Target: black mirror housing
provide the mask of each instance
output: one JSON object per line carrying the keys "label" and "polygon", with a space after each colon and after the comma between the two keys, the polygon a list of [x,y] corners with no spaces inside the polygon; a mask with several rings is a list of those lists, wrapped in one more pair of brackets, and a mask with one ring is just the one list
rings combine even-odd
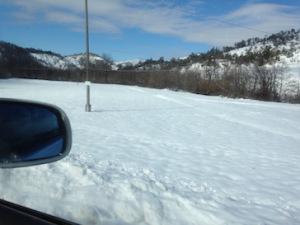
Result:
{"label": "black mirror housing", "polygon": [[66,114],[59,108],[49,104],[11,99],[0,99],[0,168],[13,168],[30,166],[44,164],[57,161],[68,155],[70,151],[72,143],[72,134],[69,120]]}

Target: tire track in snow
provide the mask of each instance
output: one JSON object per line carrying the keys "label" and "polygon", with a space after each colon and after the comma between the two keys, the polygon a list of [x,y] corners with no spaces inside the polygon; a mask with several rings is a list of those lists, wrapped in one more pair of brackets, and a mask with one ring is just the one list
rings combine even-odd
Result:
{"label": "tire track in snow", "polygon": [[154,95],[154,97],[170,102],[180,105],[188,107],[194,107],[193,105],[187,104],[183,102],[169,97],[163,95],[157,94],[159,95]]}
{"label": "tire track in snow", "polygon": [[[282,132],[270,129],[270,128],[264,126],[260,126],[254,125],[248,122],[230,117],[223,114],[211,114],[211,111],[204,110],[202,107],[201,111],[197,106],[185,103],[179,100],[174,99],[160,94],[156,95],[155,96],[155,97],[163,100],[187,107],[192,108],[199,112],[200,111],[207,114],[207,115],[227,122],[234,123],[244,126],[248,127],[261,131],[270,133],[275,135],[279,135],[288,138],[297,139],[295,140],[300,140],[300,135],[294,134],[288,133],[290,134],[286,134]],[[260,106],[260,104],[242,103],[241,104],[247,105]],[[219,101],[208,100],[204,100],[205,104],[207,102],[217,103]],[[235,104],[232,102],[227,102],[230,104]],[[190,99],[195,100],[197,99],[190,98]]]}
{"label": "tire track in snow", "polygon": [[146,93],[148,92],[139,87],[129,87],[130,90],[142,93]]}
{"label": "tire track in snow", "polygon": [[299,135],[295,135],[290,133],[291,134],[287,134],[280,132],[279,132],[273,129],[273,130],[267,127],[254,125],[251,123],[236,119],[232,118],[229,117],[223,114],[219,114],[221,115],[215,115],[215,117],[220,118],[218,119],[224,120],[228,122],[234,123],[248,127],[259,130],[265,132],[271,133],[275,135],[279,135],[284,137],[291,138],[298,140],[300,140],[300,136]]}

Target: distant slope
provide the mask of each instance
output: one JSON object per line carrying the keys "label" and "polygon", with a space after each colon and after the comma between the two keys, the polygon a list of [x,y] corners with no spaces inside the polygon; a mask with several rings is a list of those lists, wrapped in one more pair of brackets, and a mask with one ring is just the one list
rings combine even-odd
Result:
{"label": "distant slope", "polygon": [[[37,53],[31,52],[31,55],[39,62],[43,65],[50,68],[60,69],[64,70],[69,69],[83,69],[85,68],[85,64],[86,54],[82,53],[83,54],[76,54],[68,56],[61,56],[61,55],[44,52]],[[111,67],[112,63],[107,61],[100,56],[96,54],[90,53],[90,67],[93,69],[111,69]]]}
{"label": "distant slope", "polygon": [[293,28],[291,31],[287,31],[278,33],[262,39],[249,39],[236,44],[238,46],[242,46],[239,48],[235,48],[227,53],[233,56],[245,56],[259,52],[260,52],[268,48],[273,52],[278,53],[278,59],[276,63],[291,68],[298,68],[300,72],[300,30],[296,31]]}
{"label": "distant slope", "polygon": [[60,56],[43,53],[30,53],[32,57],[34,57],[36,61],[37,61],[44,66],[49,68],[62,69],[64,70],[69,69],[75,68],[77,67],[73,64],[68,62],[63,58],[65,57]]}
{"label": "distant slope", "polygon": [[[86,54],[82,53],[83,54],[76,54],[64,57],[64,60],[69,63],[77,67],[78,68],[83,69],[85,66],[86,58]],[[89,57],[90,59],[90,64],[92,67],[93,68],[100,68],[98,67],[104,68],[106,64],[107,66],[105,67],[109,67],[109,63],[105,59],[98,55],[93,53],[91,53]]]}
{"label": "distant slope", "polygon": [[[63,56],[54,52],[31,48],[23,48],[13,44],[1,41],[0,44],[0,64],[2,69],[21,68],[29,69],[44,68],[59,69],[63,70],[72,69],[83,69],[85,66],[85,59],[86,55],[85,53],[67,56]],[[96,54],[90,53],[90,65],[92,69],[105,69],[103,70],[117,69],[113,62],[106,59]]]}
{"label": "distant slope", "polygon": [[[288,31],[282,31],[276,34],[273,34],[264,38],[251,38],[238,42],[233,46],[220,48],[213,48],[205,53],[191,53],[188,57],[173,58],[167,61],[162,57],[156,60],[152,59],[144,60],[130,60],[113,63],[113,61],[104,57],[91,53],[90,58],[90,64],[92,69],[115,70],[179,70],[183,72],[188,71],[196,72],[202,71],[204,66],[206,66],[211,59],[217,60],[219,66],[231,64],[244,64],[255,63],[259,57],[266,53],[270,53],[273,55],[263,55],[265,61],[261,64],[272,64],[276,63],[281,65],[285,65],[293,70],[293,74],[297,74],[300,69],[300,30],[293,29]],[[54,52],[31,48],[24,48],[5,42],[0,42],[0,63],[4,66],[14,65],[19,66],[24,63],[27,66],[44,67],[64,70],[77,68],[82,70],[85,66],[85,53],[63,56]]]}
{"label": "distant slope", "polygon": [[1,41],[0,44],[0,68],[3,70],[8,70],[8,71],[12,70],[16,68],[43,68],[44,66],[33,57],[27,49],[20,47],[16,45]]}
{"label": "distant slope", "polygon": [[[104,71],[115,70],[124,71],[116,74],[114,78],[114,82],[120,84],[131,84],[190,91],[194,93],[210,95],[220,95],[232,97],[261,99],[259,100],[300,102],[300,30],[293,29],[288,31],[284,31],[262,38],[252,38],[238,42],[234,46],[219,48],[213,48],[204,53],[193,53],[186,57],[174,58],[166,61],[162,56],[158,59],[150,59],[142,61],[137,60],[114,63],[109,56],[104,55],[100,56],[95,54],[90,54],[90,68],[98,75],[96,71],[100,70]],[[63,56],[53,52],[34,49],[25,49],[9,43],[0,42],[0,64],[5,76],[5,72],[17,68],[47,68],[63,70],[78,69],[85,69],[85,54],[79,54],[67,56]],[[107,76],[101,80],[99,76],[95,77],[95,81],[108,81]],[[135,75],[145,71],[143,76],[135,77],[133,71],[136,71]],[[56,73],[57,77],[63,74]],[[151,71],[151,75],[147,72]]]}
{"label": "distant slope", "polygon": [[176,70],[197,72],[201,72],[212,60],[216,61],[219,67],[232,64],[243,64],[247,65],[258,62],[259,58],[263,58],[263,62],[259,63],[263,65],[276,63],[290,68],[294,68],[294,71],[300,70],[300,30],[293,29],[288,31],[282,31],[264,38],[251,38],[247,40],[243,40],[230,47],[216,48],[211,49],[205,53],[191,53],[188,57],[174,58],[170,60],[165,60],[161,58],[157,60],[150,59],[137,63],[121,67],[122,69],[147,70]]}

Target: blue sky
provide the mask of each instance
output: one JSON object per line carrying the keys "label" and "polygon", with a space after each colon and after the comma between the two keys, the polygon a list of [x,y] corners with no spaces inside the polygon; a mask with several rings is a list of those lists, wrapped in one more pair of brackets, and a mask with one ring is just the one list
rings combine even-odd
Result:
{"label": "blue sky", "polygon": [[[231,45],[235,42],[244,39],[257,36],[262,37],[268,34],[293,28],[300,29],[300,0],[260,0],[250,0],[246,1],[238,0],[101,0],[89,0],[90,16],[90,41],[91,51],[98,54],[107,53],[117,60],[155,58],[162,56],[166,58],[184,56],[194,52],[202,52],[213,46]],[[26,47],[31,47],[54,51],[64,55],[83,52],[85,47],[84,42],[84,0],[0,0],[0,40],[11,42]]]}

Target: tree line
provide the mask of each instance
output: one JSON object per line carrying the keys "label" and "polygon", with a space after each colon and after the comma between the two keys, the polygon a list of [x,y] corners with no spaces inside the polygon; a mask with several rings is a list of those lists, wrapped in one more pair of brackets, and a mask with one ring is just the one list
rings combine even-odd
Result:
{"label": "tree line", "polygon": [[[255,64],[250,66],[240,65],[230,65],[219,68],[217,63],[205,65],[202,71],[174,71],[168,70],[150,71],[122,70],[124,71],[96,70],[91,69],[90,74],[90,81],[95,83],[134,85],[145,87],[157,88],[161,89],[166,88],[176,91],[181,90],[193,93],[207,95],[218,95],[236,98],[246,98],[270,101],[279,101],[296,103],[300,103],[300,91],[299,82],[290,84],[293,89],[294,93],[286,92],[284,85],[286,68],[279,66],[272,66],[268,67]],[[57,70],[46,68],[48,69],[32,69],[26,70],[18,69],[10,71],[6,71],[0,70],[0,78],[19,78],[40,79],[62,81],[70,81],[81,82],[85,81],[85,71],[77,69],[75,70]]]}

